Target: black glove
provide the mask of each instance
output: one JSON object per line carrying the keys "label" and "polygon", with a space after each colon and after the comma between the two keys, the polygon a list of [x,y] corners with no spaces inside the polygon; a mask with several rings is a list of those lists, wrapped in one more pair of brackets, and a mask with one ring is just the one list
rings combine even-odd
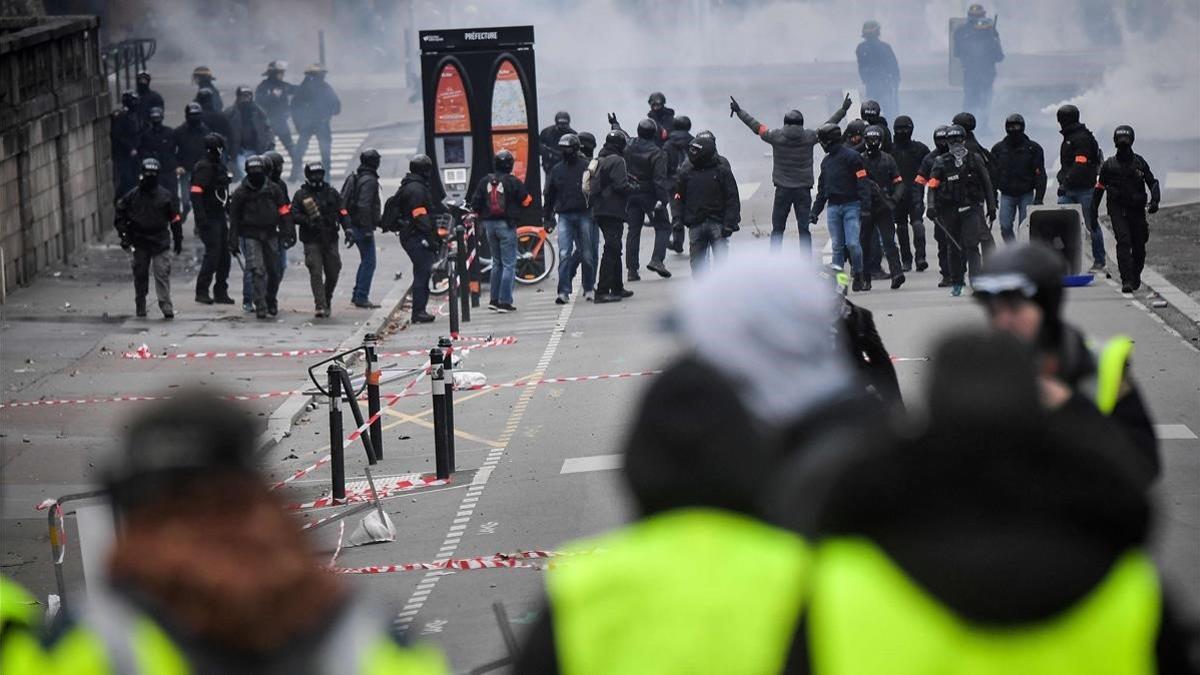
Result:
{"label": "black glove", "polygon": [[993,225],[995,220],[996,220],[997,216],[996,212],[989,210],[986,217],[988,222],[989,228]]}
{"label": "black glove", "polygon": [[132,242],[128,238],[122,237],[120,240],[120,245],[123,250],[128,251],[132,251]]}
{"label": "black glove", "polygon": [[1062,197],[1066,195],[1066,194],[1065,190],[1061,187],[1060,186],[1057,190],[1057,195],[1058,197]]}
{"label": "black glove", "polygon": [[553,232],[557,224],[556,219],[552,216],[546,216],[543,220],[543,226],[546,232],[549,233]]}
{"label": "black glove", "polygon": [[937,223],[938,215],[936,211],[933,207],[927,207],[925,213],[926,218]]}
{"label": "black glove", "polygon": [[228,248],[231,255],[236,256],[240,256],[240,251],[238,239],[231,237],[228,243]]}
{"label": "black glove", "polygon": [[731,117],[735,114],[741,111],[740,105],[737,102],[731,95],[730,97],[730,103],[729,105],[730,109]]}
{"label": "black glove", "polygon": [[616,114],[610,112],[607,117],[610,126],[615,126],[618,124]]}
{"label": "black glove", "polygon": [[175,255],[180,255],[182,252],[182,238],[175,238],[173,244],[173,251]]}
{"label": "black glove", "polygon": [[1151,202],[1148,207],[1147,212],[1149,214],[1156,214],[1159,210],[1159,202]]}
{"label": "black glove", "polygon": [[740,229],[736,224],[722,224],[721,234],[723,238],[727,238]]}
{"label": "black glove", "polygon": [[852,105],[852,101],[851,98],[850,93],[846,93],[846,94],[842,103],[842,110],[845,111],[849,110]]}
{"label": "black glove", "polygon": [[345,236],[345,245],[347,249],[353,248],[355,244],[355,240],[354,236],[350,231],[346,231]]}
{"label": "black glove", "polygon": [[285,249],[289,249],[295,246],[297,242],[296,238],[293,236],[283,238],[281,243]]}
{"label": "black glove", "polygon": [[819,213],[815,212],[810,213],[809,222],[814,225],[818,223],[819,219]]}
{"label": "black glove", "polygon": [[666,204],[661,201],[657,201],[653,209],[654,213],[660,216],[664,215],[666,211]]}

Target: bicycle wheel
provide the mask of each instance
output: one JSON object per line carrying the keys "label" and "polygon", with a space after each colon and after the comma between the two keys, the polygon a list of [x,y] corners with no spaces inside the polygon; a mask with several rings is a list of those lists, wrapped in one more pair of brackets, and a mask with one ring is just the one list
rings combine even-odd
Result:
{"label": "bicycle wheel", "polygon": [[452,268],[448,252],[448,247],[443,246],[439,254],[432,267],[429,284],[430,293],[436,295],[444,295],[449,291],[450,285],[450,280],[449,276]]}
{"label": "bicycle wheel", "polygon": [[557,254],[549,236],[545,232],[543,228],[537,227],[519,228],[517,243],[517,254],[515,266],[515,281],[520,284],[529,285],[536,284],[547,278],[555,267],[557,262]]}

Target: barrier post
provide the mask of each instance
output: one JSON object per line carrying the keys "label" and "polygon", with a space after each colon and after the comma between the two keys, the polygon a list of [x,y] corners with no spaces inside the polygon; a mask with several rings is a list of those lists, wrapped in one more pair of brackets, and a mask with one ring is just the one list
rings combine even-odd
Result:
{"label": "barrier post", "polygon": [[453,341],[448,337],[441,337],[438,342],[439,349],[443,350],[444,391],[445,427],[444,434],[446,439],[448,463],[451,474],[455,471],[456,462],[455,451],[455,433],[453,399],[454,382],[453,375]]}
{"label": "barrier post", "polygon": [[477,219],[470,217],[470,227],[467,233],[470,248],[467,265],[468,269],[470,302],[471,307],[476,308],[480,306],[481,286],[482,281],[479,277],[479,240],[480,236]]}
{"label": "barrier post", "polygon": [[445,262],[448,288],[447,297],[449,308],[449,320],[450,332],[452,336],[458,336],[460,328],[459,303],[457,301],[458,292],[457,259],[457,240],[450,234],[448,240],[450,250]]}
{"label": "barrier post", "polygon": [[373,333],[366,333],[363,344],[366,357],[366,374],[368,401],[368,413],[370,418],[374,420],[370,427],[370,435],[374,451],[374,455],[377,460],[383,460],[382,418],[378,415],[381,409],[380,390],[380,384],[381,372],[378,368],[378,357],[377,353],[378,337]]}
{"label": "barrier post", "polygon": [[467,264],[467,251],[465,239],[465,229],[461,223],[456,225],[454,233],[456,242],[457,253],[456,260],[456,269],[458,280],[458,285],[461,321],[470,323],[471,319],[470,310],[471,306],[468,269]]}
{"label": "barrier post", "polygon": [[364,447],[369,465],[373,465],[377,463],[376,455],[373,447],[369,428],[364,430],[365,419],[361,411],[353,384],[348,372],[343,368],[339,368],[343,391],[356,424],[356,429],[360,430],[358,436]]}
{"label": "barrier post", "polygon": [[451,474],[444,431],[446,422],[445,417],[446,411],[444,405],[445,392],[444,367],[443,352],[436,347],[430,350],[430,377],[432,393],[432,405],[434,425],[435,455],[436,475],[439,480],[448,480]]}
{"label": "barrier post", "polygon": [[341,373],[341,366],[337,363],[332,363],[327,370],[328,380],[329,402],[330,409],[329,414],[331,456],[332,496],[338,500],[344,500],[346,496],[345,489],[345,478],[342,415],[340,408],[341,388],[342,384]]}

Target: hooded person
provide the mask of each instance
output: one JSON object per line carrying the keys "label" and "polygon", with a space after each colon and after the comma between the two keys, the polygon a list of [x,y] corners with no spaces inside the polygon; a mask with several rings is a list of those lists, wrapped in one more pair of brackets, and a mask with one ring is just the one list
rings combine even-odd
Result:
{"label": "hooded person", "polygon": [[152,157],[146,157],[142,162],[137,186],[119,198],[115,206],[114,226],[118,233],[121,247],[131,252],[136,314],[139,318],[147,316],[146,299],[149,289],[149,281],[152,275],[159,307],[165,319],[173,319],[175,315],[170,290],[171,264],[170,254],[181,255],[183,235],[178,201],[175,193],[162,186],[161,175],[163,171],[159,161]]}
{"label": "hooded person", "polygon": [[861,35],[863,39],[856,48],[856,57],[859,76],[864,85],[866,98],[880,102],[883,110],[894,115],[898,109],[898,89],[901,78],[898,63],[894,52],[890,44],[881,40],[881,24],[875,20],[869,20],[863,23]]}
{"label": "hooded person", "polygon": [[635,186],[629,176],[624,153],[627,146],[627,135],[619,129],[612,129],[606,136],[604,145],[597,154],[594,170],[590,171],[589,183],[587,191],[593,217],[603,237],[602,255],[597,272],[594,302],[598,304],[620,301],[633,295],[633,291],[625,289],[621,275],[621,259],[624,228],[628,199]]}
{"label": "hooded person", "polygon": [[1016,240],[1015,225],[1025,221],[1027,210],[1030,205],[1042,205],[1047,187],[1044,153],[1042,147],[1026,135],[1024,117],[1015,113],[1008,116],[1005,121],[1006,137],[992,147],[994,188],[999,192],[999,218],[1002,237],[1007,244]]}
{"label": "hooded person", "polygon": [[[686,287],[678,299],[673,324],[685,353],[650,384],[624,446],[623,478],[639,515],[635,523],[572,545],[569,550],[595,550],[594,554],[567,558],[546,573],[547,609],[541,612],[517,661],[516,673],[652,672],[666,675],[701,672],[780,673],[804,598],[808,546],[803,538],[767,524],[761,517],[762,482],[772,475],[780,455],[769,439],[773,430],[841,395],[853,373],[828,334],[837,307],[809,261],[795,253],[773,254],[765,247],[750,247],[732,254],[724,265]],[[779,293],[762,294],[763,284],[779,284]]]}
{"label": "hooded person", "polygon": [[[206,139],[212,130],[203,123],[203,112],[199,103],[191,102],[185,106],[185,123],[173,129],[173,134],[178,164],[176,170],[178,186],[190,186],[192,173],[195,166],[204,156]],[[185,220],[190,212],[190,202],[185,199],[182,203],[182,215]]]}
{"label": "hooded person", "polygon": [[[914,128],[913,120],[908,115],[900,115],[893,120],[893,149],[891,153],[906,187],[906,195],[894,210],[894,220],[903,268],[906,272],[912,269],[914,264],[917,271],[922,272],[928,268],[926,257],[926,234],[924,222],[924,184],[917,181],[922,162],[930,152],[927,145],[913,138]],[[911,225],[911,238],[908,232]]]}
{"label": "hooded person", "polygon": [[164,112],[162,108],[156,107],[149,110],[147,114],[147,124],[141,128],[138,139],[137,156],[142,160],[152,158],[158,161],[160,168],[159,180],[162,187],[178,196],[178,156],[177,136],[174,130],[164,125]]}
{"label": "hooded person", "polygon": [[553,124],[542,129],[539,136],[540,157],[543,171],[548,175],[555,165],[562,161],[562,153],[558,145],[560,139],[565,135],[578,133],[571,126],[571,117],[568,111],[558,111],[555,115]]}
{"label": "hooded person", "polygon": [[278,315],[277,294],[280,282],[280,251],[295,244],[295,227],[291,217],[291,206],[284,194],[270,179],[268,161],[257,155],[246,160],[244,168],[245,177],[229,199],[229,246],[233,255],[245,254],[245,275],[251,278],[251,307],[259,320]]}
{"label": "hooded person", "polygon": [[271,61],[263,73],[264,78],[255,88],[255,100],[268,116],[272,131],[289,154],[293,153],[293,144],[289,125],[290,99],[295,94],[297,86],[284,80],[287,66],[286,61]]}
{"label": "hooded person", "polygon": [[718,161],[715,138],[698,134],[688,148],[689,162],[680,171],[676,178],[671,212],[675,220],[674,227],[687,227],[689,243],[689,262],[694,276],[716,265],[728,250],[728,238],[740,228],[740,197],[736,181],[729,166]]}
{"label": "hooded person", "polygon": [[[1105,160],[1101,166],[1091,202],[1091,221],[1097,222],[1101,198],[1107,193],[1107,210],[1115,236],[1119,271],[1123,293],[1132,293],[1141,287],[1141,277],[1144,267],[1149,231],[1146,215],[1157,213],[1161,197],[1160,186],[1147,161],[1132,150],[1136,134],[1130,125],[1120,125],[1114,131],[1113,140],[1117,154]],[[1147,201],[1147,188],[1150,194]]]}
{"label": "hooded person", "polygon": [[224,104],[219,89],[215,83],[216,78],[211,68],[207,66],[198,66],[193,70],[192,77],[192,82],[197,86],[197,94],[193,101],[200,103],[200,90],[207,89],[209,90],[208,100],[206,110],[211,110],[220,111],[224,109]]}
{"label": "hooded person", "polygon": [[101,471],[122,526],[106,561],[106,574],[89,583],[86,605],[68,619],[51,651],[57,673],[257,673],[265,675],[302,672],[324,675],[336,673],[406,673],[432,675],[448,672],[443,658],[434,648],[403,644],[388,634],[386,617],[364,598],[356,595],[319,562],[309,542],[256,470],[254,417],[238,405],[200,390],[181,390],[132,419],[121,446]]}
{"label": "hooded person", "polygon": [[142,125],[145,126],[150,124],[149,114],[152,108],[158,108],[164,111],[166,107],[164,100],[160,93],[150,87],[152,79],[151,74],[144,70],[137,73],[135,79],[136,92],[139,98],[139,104],[138,111]]}
{"label": "hooded person", "polygon": [[646,116],[657,124],[657,131],[654,140],[659,147],[663,146],[668,138],[669,132],[674,126],[673,122],[675,115],[675,109],[666,106],[666,96],[661,92],[653,92],[648,98],[649,109]]}
{"label": "hooded person", "polygon": [[272,148],[274,135],[267,115],[254,99],[254,92],[249,87],[239,86],[235,91],[235,103],[223,112],[229,128],[229,134],[226,138],[226,148],[232,160],[235,177],[240,178],[244,175],[243,170],[246,161],[252,156],[260,155]]}
{"label": "hooded person", "polygon": [[[936,127],[933,136],[934,147],[921,161],[914,183],[920,190],[925,191],[935,160],[949,150],[947,139],[949,128],[948,124]],[[950,244],[946,236],[944,226],[935,219],[930,217],[934,225],[934,238],[937,245],[938,268],[941,278],[938,284],[939,288],[950,287],[951,279],[949,264],[949,248]],[[925,214],[924,202],[922,196],[922,202],[916,205]]]}
{"label": "hooded person", "polygon": [[305,68],[303,80],[294,92],[291,102],[291,115],[297,131],[297,141],[292,150],[292,180],[298,179],[310,140],[315,136],[318,143],[322,164],[327,171],[332,171],[332,140],[331,119],[341,113],[341,102],[333,87],[326,81],[327,69],[321,63],[314,63]]}

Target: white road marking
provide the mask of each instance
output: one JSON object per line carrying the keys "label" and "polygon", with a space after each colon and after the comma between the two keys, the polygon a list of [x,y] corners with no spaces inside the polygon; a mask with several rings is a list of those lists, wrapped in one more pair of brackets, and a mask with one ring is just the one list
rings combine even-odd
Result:
{"label": "white road marking", "polygon": [[565,474],[613,470],[620,469],[623,465],[623,455],[617,454],[609,454],[583,457],[571,458],[564,461],[559,475]]}
{"label": "white road marking", "polygon": [[384,148],[378,149],[379,154],[383,157],[398,156],[405,157],[417,154],[417,149],[414,147],[404,147],[402,148]]}
{"label": "white road marking", "polygon": [[754,196],[761,185],[761,183],[759,182],[738,183],[738,190],[741,201],[748,201]]}
{"label": "white road marking", "polygon": [[1200,190],[1200,172],[1171,172],[1166,175],[1164,182],[1164,189],[1175,189]]}
{"label": "white road marking", "polygon": [[1159,440],[1190,440],[1197,439],[1197,435],[1185,424],[1155,424],[1155,429],[1156,435]]}

